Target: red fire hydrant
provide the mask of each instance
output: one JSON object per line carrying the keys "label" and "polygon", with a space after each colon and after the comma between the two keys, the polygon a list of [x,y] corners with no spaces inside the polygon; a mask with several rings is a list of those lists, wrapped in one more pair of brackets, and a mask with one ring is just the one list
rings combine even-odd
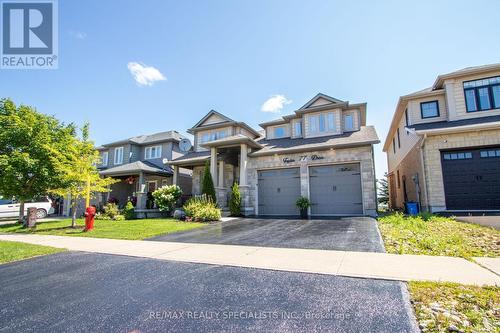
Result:
{"label": "red fire hydrant", "polygon": [[84,212],[85,218],[85,227],[84,231],[88,231],[93,229],[94,227],[94,218],[96,214],[96,207],[94,206],[89,206],[88,208],[87,206],[85,213]]}

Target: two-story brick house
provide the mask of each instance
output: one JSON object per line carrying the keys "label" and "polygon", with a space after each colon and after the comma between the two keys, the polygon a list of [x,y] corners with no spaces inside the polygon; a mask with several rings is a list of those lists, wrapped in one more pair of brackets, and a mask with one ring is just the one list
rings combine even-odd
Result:
{"label": "two-story brick house", "polygon": [[301,196],[309,198],[312,204],[309,213],[314,216],[341,215],[376,215],[376,199],[373,145],[380,142],[373,126],[366,126],[366,103],[352,104],[319,93],[294,113],[277,120],[260,124],[264,131],[256,131],[243,122],[238,122],[215,111],[210,112],[188,131],[194,136],[193,151],[167,163],[175,168],[174,179],[178,179],[176,174],[179,167],[191,169],[193,173],[192,194],[200,194],[203,166],[208,160],[216,188],[219,206],[227,206],[231,186],[235,181],[239,184],[242,196],[243,214],[248,215],[279,215],[288,216],[300,214],[294,202]]}
{"label": "two-story brick house", "polygon": [[[101,200],[103,202],[112,198],[116,199],[120,206],[126,205],[128,198],[137,197],[137,209],[146,209],[148,195],[161,186],[172,184],[173,170],[164,163],[183,155],[179,148],[179,143],[184,137],[176,131],[168,131],[154,134],[137,136],[103,145],[97,148],[101,155],[101,163],[98,167],[101,175],[121,180],[111,186],[111,192],[105,193]],[[189,195],[191,191],[191,176],[189,170],[181,170],[177,181],[185,194]]]}
{"label": "two-story brick house", "polygon": [[391,208],[403,208],[405,202],[410,201],[419,202],[423,210],[434,212],[443,211],[477,211],[500,210],[500,64],[465,68],[451,73],[438,76],[432,87],[404,96],[400,97],[384,147],[388,160],[390,203]]}

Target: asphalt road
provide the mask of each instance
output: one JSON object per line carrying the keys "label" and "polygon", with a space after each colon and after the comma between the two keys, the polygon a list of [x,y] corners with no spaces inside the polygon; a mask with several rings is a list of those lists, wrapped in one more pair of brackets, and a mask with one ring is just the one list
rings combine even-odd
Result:
{"label": "asphalt road", "polygon": [[240,219],[208,225],[204,227],[182,232],[153,237],[149,240],[162,241],[240,245],[314,249],[371,252],[385,252],[378,232],[376,219],[366,217],[351,217],[346,218],[327,220],[274,219]]}
{"label": "asphalt road", "polygon": [[401,282],[340,277],[301,273],[293,273],[199,264],[179,263],[129,257],[75,252],[66,252],[8,264],[0,265],[0,332],[215,332],[226,331],[291,332],[295,331],[366,332],[414,332],[408,302],[404,296],[404,286]]}

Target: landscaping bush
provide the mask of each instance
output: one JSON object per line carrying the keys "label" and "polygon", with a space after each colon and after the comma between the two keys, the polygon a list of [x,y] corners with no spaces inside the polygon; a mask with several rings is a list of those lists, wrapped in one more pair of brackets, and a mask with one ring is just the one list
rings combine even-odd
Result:
{"label": "landscaping bush", "polygon": [[241,214],[241,194],[239,190],[239,185],[235,182],[232,187],[232,190],[229,205],[230,212],[232,216],[240,216]]}
{"label": "landscaping bush", "polygon": [[103,210],[102,212],[96,214],[95,217],[96,220],[124,220],[125,218],[124,216],[120,214],[120,211],[115,203],[106,203],[108,204],[104,205]]}
{"label": "landscaping bush", "polygon": [[172,211],[177,201],[182,195],[182,191],[180,187],[176,185],[167,185],[158,189],[152,193],[156,205],[160,211]]}
{"label": "landscaping bush", "polygon": [[213,203],[216,203],[217,201],[214,185],[212,177],[210,170],[209,162],[207,161],[205,164],[202,183],[202,193],[207,196],[211,198]]}
{"label": "landscaping bush", "polygon": [[188,220],[199,221],[204,221],[202,222],[211,221],[216,221],[220,220],[221,216],[221,212],[214,201],[210,197],[206,195],[202,195],[201,197],[195,197],[187,201],[183,208],[186,214]]}
{"label": "landscaping bush", "polygon": [[135,219],[135,208],[132,202],[130,201],[128,201],[123,211],[123,214],[126,220],[130,220]]}

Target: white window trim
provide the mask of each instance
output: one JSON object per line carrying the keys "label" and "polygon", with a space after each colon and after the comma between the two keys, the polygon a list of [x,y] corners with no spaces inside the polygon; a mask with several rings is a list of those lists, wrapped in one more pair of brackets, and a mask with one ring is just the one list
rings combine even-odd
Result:
{"label": "white window trim", "polygon": [[[145,148],[144,155],[145,160],[148,160],[161,158],[162,154],[162,146],[160,145],[156,145],[152,146],[149,146]],[[155,151],[157,156],[149,156],[148,158],[148,151],[150,151],[154,148],[156,148]]]}
{"label": "white window trim", "polygon": [[[296,120],[292,122],[293,137],[303,137],[303,133],[304,129],[303,128],[303,124],[302,120]],[[300,126],[300,132],[298,135],[296,129],[297,124],[301,125]]]}
{"label": "white window trim", "polygon": [[101,165],[103,166],[107,166],[109,162],[108,159],[109,161],[109,152],[107,151],[105,151],[101,153]]}
{"label": "white window trim", "polygon": [[[321,113],[313,114],[308,116],[308,131],[309,135],[318,136],[325,135],[333,133],[335,133],[338,131],[336,121],[336,113],[334,112],[323,112],[325,113]],[[328,115],[332,113],[333,121],[333,128],[329,128],[328,123]],[[324,120],[325,130],[323,131],[320,130],[320,117],[323,116]],[[314,124],[315,122],[316,128],[313,132],[313,122]],[[312,121],[315,117],[317,120],[317,122]]]}
{"label": "white window trim", "polygon": [[[123,164],[124,151],[124,147],[116,147],[114,150],[114,164],[117,165]],[[118,157],[117,151],[121,151],[121,158],[118,162],[117,156]]]}
{"label": "white window trim", "polygon": [[[354,118],[354,114],[350,113],[346,114],[344,114],[343,117],[344,130],[347,131],[354,131],[356,126],[355,125]],[[351,118],[351,123],[352,125],[349,129],[347,126],[346,118],[349,117]]]}

